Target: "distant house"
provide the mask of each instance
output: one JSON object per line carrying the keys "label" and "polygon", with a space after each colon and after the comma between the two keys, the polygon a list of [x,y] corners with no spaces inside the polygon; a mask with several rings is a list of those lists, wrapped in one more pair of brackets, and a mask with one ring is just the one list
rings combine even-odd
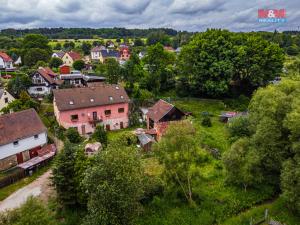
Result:
{"label": "distant house", "polygon": [[109,48],[114,48],[115,46],[114,42],[110,40],[109,39],[106,43],[106,47]]}
{"label": "distant house", "polygon": [[92,156],[96,154],[96,153],[102,149],[102,146],[100,142],[93,142],[95,143],[90,143],[86,144],[85,149],[85,154],[88,156]]}
{"label": "distant house", "polygon": [[57,89],[59,85],[60,85],[64,82],[63,81],[58,79],[58,75],[53,72],[50,68],[46,67],[45,68],[41,67],[37,70],[31,75],[32,85],[33,86],[29,87],[28,92],[31,95],[42,96],[47,95],[51,93],[53,89]]}
{"label": "distant house", "polygon": [[[8,91],[3,88],[0,88],[0,112],[3,108],[7,107],[8,104],[14,100],[15,100],[15,99]],[[0,113],[1,115],[1,111]]]}
{"label": "distant house", "polygon": [[65,52],[63,51],[57,51],[59,52],[55,52],[52,54],[52,58],[56,58],[54,57],[62,59],[65,54]]}
{"label": "distant house", "polygon": [[159,101],[155,103],[152,107],[149,108],[147,114],[146,112],[147,125],[147,129],[151,131],[151,130],[156,132],[157,138],[158,139],[162,136],[165,131],[167,127],[169,122],[181,120],[185,115],[186,114],[173,105],[161,99]]}
{"label": "distant house", "polygon": [[109,58],[113,58],[117,61],[119,60],[120,56],[120,55],[119,51],[115,50],[111,50],[107,49],[108,50],[101,50],[100,53],[100,58],[99,58],[101,63],[103,63]]}
{"label": "distant house", "polygon": [[124,88],[118,85],[112,85],[104,84],[92,87],[76,88],[53,90],[54,98],[53,102],[56,119],[59,124],[65,128],[75,127],[81,135],[89,134],[93,133],[97,124],[102,124],[108,130],[115,130],[128,127],[129,98]]}
{"label": "distant house", "polygon": [[147,54],[144,52],[139,52],[138,57],[139,55],[139,59],[145,58],[143,57]]}
{"label": "distant house", "polygon": [[13,65],[13,61],[11,57],[9,56],[4,52],[0,52],[0,69],[8,70],[12,70],[14,69]]}
{"label": "distant house", "polygon": [[82,59],[81,55],[79,53],[72,51],[68,52],[66,52],[62,58],[63,62],[65,65],[72,66],[75,61]]}
{"label": "distant house", "polygon": [[220,116],[219,115],[220,121],[225,123],[230,122],[230,120],[239,116],[247,116],[248,114],[248,112],[239,112],[241,113],[237,112],[222,112]]}
{"label": "distant house", "polygon": [[129,60],[130,56],[131,55],[128,47],[121,47],[119,51],[120,53],[120,60],[125,60],[125,61]]}
{"label": "distant house", "polygon": [[98,61],[100,60],[100,53],[102,50],[106,50],[106,47],[102,46],[97,46],[91,49],[91,60]]}
{"label": "distant house", "polygon": [[105,81],[107,79],[104,77],[92,75],[85,75],[83,74],[79,71],[74,71],[74,70],[70,72],[72,73],[66,74],[61,74],[60,77],[61,80],[64,81],[64,84],[73,86],[78,87],[88,86],[88,84],[93,83],[101,83]]}
{"label": "distant house", "polygon": [[18,112],[4,115],[0,116],[0,170],[4,170],[17,165],[25,162],[29,160],[38,156],[40,151],[47,143],[47,130],[38,115],[34,109],[29,109],[22,111]]}

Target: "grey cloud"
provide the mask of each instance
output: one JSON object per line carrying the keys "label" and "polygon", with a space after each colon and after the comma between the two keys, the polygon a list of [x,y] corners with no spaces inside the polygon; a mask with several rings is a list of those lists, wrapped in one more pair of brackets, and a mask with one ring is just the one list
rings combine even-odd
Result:
{"label": "grey cloud", "polygon": [[57,7],[58,11],[64,13],[73,13],[78,12],[81,8],[81,1],[62,1]]}
{"label": "grey cloud", "polygon": [[142,14],[147,8],[151,2],[151,0],[129,0],[125,1],[114,1],[110,3],[111,7],[120,13],[131,14]]}
{"label": "grey cloud", "polygon": [[209,0],[197,1],[199,0],[191,1],[182,1],[179,0],[172,3],[174,4],[171,7],[171,13],[178,14],[195,14],[200,12],[201,13],[208,13],[211,11],[218,11],[221,9],[225,2],[221,0]]}

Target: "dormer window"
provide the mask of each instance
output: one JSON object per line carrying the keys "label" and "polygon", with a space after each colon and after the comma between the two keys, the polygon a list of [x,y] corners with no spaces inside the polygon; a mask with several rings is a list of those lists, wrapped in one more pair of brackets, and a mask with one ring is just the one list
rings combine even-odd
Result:
{"label": "dormer window", "polygon": [[116,89],[119,90],[119,86],[116,86]]}
{"label": "dormer window", "polygon": [[19,145],[19,141],[14,141],[13,144],[14,146],[18,146]]}
{"label": "dormer window", "polygon": [[94,99],[92,98],[91,97],[90,102],[94,102]]}
{"label": "dormer window", "polygon": [[112,101],[113,101],[113,97],[111,96],[109,96],[109,100]]}
{"label": "dormer window", "polygon": [[72,101],[70,101],[69,104],[72,105],[75,103]]}
{"label": "dormer window", "polygon": [[124,99],[124,96],[123,95],[119,96],[122,98],[120,99]]}

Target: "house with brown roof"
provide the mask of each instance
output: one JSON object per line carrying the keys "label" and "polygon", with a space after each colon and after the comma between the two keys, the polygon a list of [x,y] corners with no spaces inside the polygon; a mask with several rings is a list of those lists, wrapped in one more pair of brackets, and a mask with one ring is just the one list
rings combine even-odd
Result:
{"label": "house with brown roof", "polygon": [[4,52],[0,52],[0,69],[11,70],[15,69],[14,68],[13,65],[13,61],[11,57]]}
{"label": "house with brown roof", "polygon": [[152,134],[156,134],[156,138],[159,139],[163,134],[167,128],[168,124],[173,121],[177,121],[182,119],[185,115],[186,114],[173,105],[161,99],[159,101],[155,103],[152,107],[149,108],[147,113],[146,114],[147,127],[148,131],[146,133]]}
{"label": "house with brown roof", "polygon": [[22,111],[0,116],[0,170],[4,170],[17,165],[34,158],[38,156],[38,153],[40,149],[47,144],[47,130],[38,115],[34,109],[30,109]]}
{"label": "house with brown roof", "polygon": [[65,65],[72,66],[75,61],[82,59],[81,55],[79,53],[72,51],[68,52],[66,52],[62,58],[62,60]]}
{"label": "house with brown roof", "polygon": [[53,89],[57,89],[59,85],[60,85],[64,82],[58,78],[60,77],[49,68],[47,67],[41,67],[37,70],[32,74],[31,73],[32,86],[28,88],[28,93],[33,96],[42,96],[47,95],[51,93]]}
{"label": "house with brown roof", "polygon": [[76,88],[53,90],[54,96],[53,104],[54,106],[54,112],[58,123],[66,129],[72,127],[76,128],[81,135],[92,134],[97,124],[102,124],[108,130],[115,130],[128,127],[129,119],[128,120],[129,108],[129,98],[124,88],[119,85],[102,84],[97,86],[89,87]]}

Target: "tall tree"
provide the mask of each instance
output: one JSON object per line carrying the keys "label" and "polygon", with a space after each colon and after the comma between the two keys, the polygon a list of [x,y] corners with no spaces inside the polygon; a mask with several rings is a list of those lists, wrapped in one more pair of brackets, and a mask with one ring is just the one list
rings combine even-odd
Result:
{"label": "tall tree", "polygon": [[108,58],[105,62],[105,74],[107,78],[107,81],[111,84],[116,84],[120,81],[121,75],[121,69],[119,64],[116,60],[112,58]]}
{"label": "tall tree", "polygon": [[189,203],[193,203],[193,195],[194,179],[199,176],[200,169],[199,166],[201,165],[202,159],[201,148],[200,150],[198,146],[195,137],[195,130],[190,121],[182,121],[174,124],[170,124],[165,134],[154,148],[160,161],[164,166],[164,178],[169,188],[175,188],[181,190],[184,195],[186,199]]}
{"label": "tall tree", "polygon": [[115,225],[132,224],[134,219],[139,212],[140,206],[139,201],[143,192],[143,172],[140,159],[135,150],[131,148],[122,146],[108,146],[107,151],[102,151],[96,156],[96,160],[94,166],[87,170],[85,179],[83,181],[89,196],[88,201],[88,213],[85,224],[94,225],[100,225],[104,224]]}

